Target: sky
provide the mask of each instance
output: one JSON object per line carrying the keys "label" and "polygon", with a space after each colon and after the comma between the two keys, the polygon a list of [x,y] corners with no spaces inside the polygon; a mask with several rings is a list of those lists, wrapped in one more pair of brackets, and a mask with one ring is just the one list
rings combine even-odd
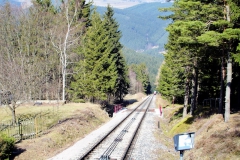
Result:
{"label": "sky", "polygon": [[[124,8],[132,6],[137,4],[140,3],[136,1],[136,2],[127,1],[127,2],[123,0],[93,0],[94,4],[93,2],[93,5],[102,6],[107,6],[107,5],[109,2],[112,7],[120,8]],[[27,6],[31,5],[31,0],[15,0],[13,1],[22,2],[20,3],[25,2],[26,7]],[[55,2],[53,1],[58,1],[56,0],[52,0],[53,4]],[[91,0],[86,0],[86,2],[90,1]],[[148,1],[150,0],[146,0],[144,1]],[[0,0],[1,1],[3,0]]]}
{"label": "sky", "polygon": [[25,7],[29,7],[32,3],[31,4],[31,0],[14,0],[18,2],[24,3],[24,7],[23,5],[24,9]]}
{"label": "sky", "polygon": [[[132,1],[128,0],[127,1],[125,0],[93,0],[93,5],[100,6],[108,6],[106,5],[110,3],[110,6],[116,8],[121,8],[121,9],[130,7],[144,2],[157,2],[155,1],[160,2],[166,1],[164,0],[140,0],[142,1],[138,0],[130,0]],[[29,7],[31,4],[31,0],[12,0],[14,1],[23,3],[22,7],[23,5],[24,9],[25,7]],[[56,1],[60,1],[58,0],[52,0],[53,4],[56,4]],[[86,2],[92,1],[90,0],[86,0]],[[0,1],[4,1],[2,0],[0,0]]]}
{"label": "sky", "polygon": [[31,0],[16,0],[14,1],[22,2],[31,3]]}

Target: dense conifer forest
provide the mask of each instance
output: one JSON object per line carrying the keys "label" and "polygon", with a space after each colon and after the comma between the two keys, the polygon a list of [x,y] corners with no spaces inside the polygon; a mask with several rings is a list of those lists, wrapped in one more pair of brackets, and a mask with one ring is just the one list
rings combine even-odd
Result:
{"label": "dense conifer forest", "polygon": [[240,4],[238,0],[234,0],[224,1],[220,0],[214,1],[187,1],[182,0],[178,1],[175,1],[172,7],[159,10],[162,12],[172,12],[172,14],[165,16],[161,16],[162,19],[171,19],[174,21],[167,28],[169,35],[168,41],[166,45],[167,54],[165,56],[165,63],[161,68],[160,77],[158,85],[158,91],[166,98],[176,103],[184,103],[183,116],[185,116],[188,112],[194,115],[197,108],[202,105],[204,101],[214,100],[216,105],[215,111],[219,113],[224,113],[224,117],[226,122],[228,121],[230,113],[240,109],[240,49]]}

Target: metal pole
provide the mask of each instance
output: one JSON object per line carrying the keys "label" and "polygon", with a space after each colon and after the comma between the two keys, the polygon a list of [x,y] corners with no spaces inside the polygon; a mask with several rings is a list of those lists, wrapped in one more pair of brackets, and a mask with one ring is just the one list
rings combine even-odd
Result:
{"label": "metal pole", "polygon": [[184,160],[183,159],[184,150],[180,150],[180,160]]}

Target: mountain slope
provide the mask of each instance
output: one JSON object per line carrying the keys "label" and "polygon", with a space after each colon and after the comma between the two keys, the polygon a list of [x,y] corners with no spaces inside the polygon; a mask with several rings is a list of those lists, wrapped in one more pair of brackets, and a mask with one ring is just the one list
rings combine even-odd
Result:
{"label": "mountain slope", "polygon": [[[162,2],[163,3],[167,1],[165,0],[94,0],[93,5],[96,6],[101,6],[106,7],[109,3],[112,7],[122,9],[137,5],[144,3]],[[87,0],[89,1],[91,0]]]}
{"label": "mountain slope", "polygon": [[[169,14],[167,13],[160,13],[157,9],[165,7],[170,7],[173,3],[162,3],[156,2],[158,3],[147,3],[134,6],[129,8],[123,9],[114,9],[116,19],[119,24],[119,30],[121,30],[122,34],[121,42],[125,47],[136,50],[145,50],[158,47],[160,51],[164,50],[164,45],[167,41],[168,34],[165,29],[171,21],[169,20],[162,20],[157,17],[161,14]],[[104,13],[106,9],[105,7],[98,7],[97,9],[100,14]]]}

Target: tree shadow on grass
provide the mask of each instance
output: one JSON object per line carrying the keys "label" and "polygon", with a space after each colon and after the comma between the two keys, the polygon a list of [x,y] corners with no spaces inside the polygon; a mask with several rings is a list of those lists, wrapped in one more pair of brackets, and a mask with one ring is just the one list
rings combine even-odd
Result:
{"label": "tree shadow on grass", "polygon": [[[193,116],[188,118],[185,123],[189,124],[193,123],[193,121],[197,118],[208,118],[212,115],[216,113],[214,112],[212,112],[211,108],[208,106],[204,106],[206,107],[199,106],[195,111],[193,115]],[[170,119],[169,123],[170,122],[174,120],[177,119],[184,117],[183,116],[183,107],[181,108],[179,108]],[[191,112],[190,111],[190,107],[188,107],[187,113]]]}
{"label": "tree shadow on grass", "polygon": [[169,123],[176,119],[178,119],[182,117],[183,116],[182,112],[183,114],[183,108],[179,108],[175,113],[170,119]]}
{"label": "tree shadow on grass", "polygon": [[191,117],[187,118],[187,120],[183,123],[188,124],[192,124],[193,123],[195,118],[194,117]]}
{"label": "tree shadow on grass", "polygon": [[16,156],[20,155],[21,154],[27,150],[25,149],[19,148],[15,148],[12,152],[11,157],[10,155],[9,160],[14,160]]}
{"label": "tree shadow on grass", "polygon": [[218,113],[214,110],[213,112],[213,109],[209,106],[198,106],[198,107],[195,111],[193,116],[196,118],[208,118],[212,115]]}

